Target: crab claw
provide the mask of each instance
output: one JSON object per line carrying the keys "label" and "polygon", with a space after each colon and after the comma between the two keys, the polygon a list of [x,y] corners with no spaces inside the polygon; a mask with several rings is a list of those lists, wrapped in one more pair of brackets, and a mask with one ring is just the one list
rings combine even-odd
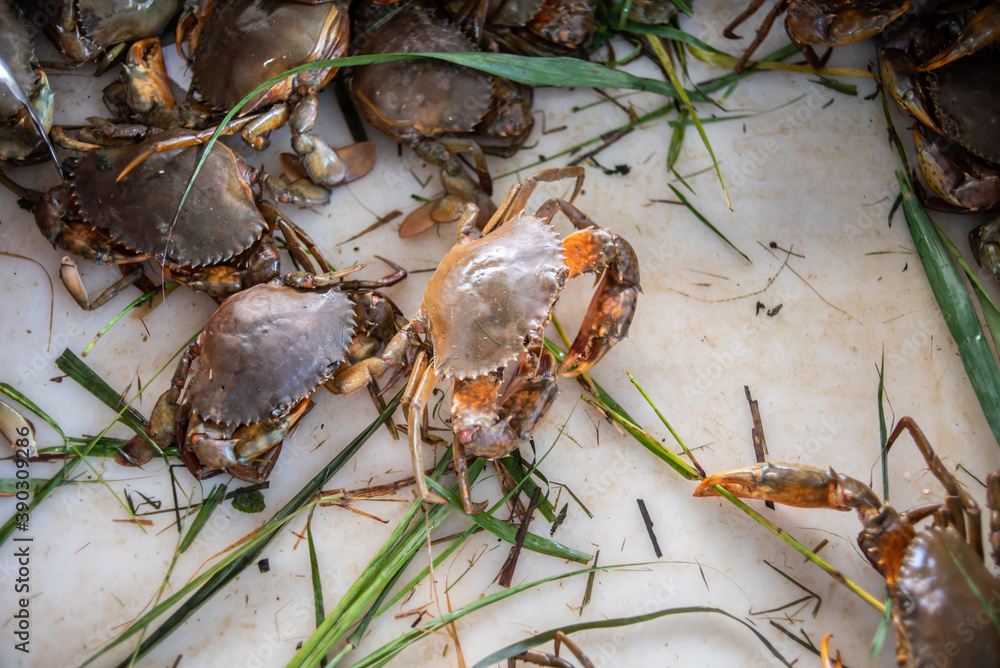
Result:
{"label": "crab claw", "polygon": [[817,2],[803,2],[791,4],[786,15],[786,29],[793,40],[801,43],[829,47],[838,47],[856,43],[878,34],[909,9],[912,0],[889,0],[879,4],[862,1],[852,1],[846,2],[834,12],[829,9],[829,3]]}
{"label": "crab claw", "polygon": [[599,362],[612,347],[627,335],[634,313],[640,288],[638,260],[630,244],[621,237],[606,229],[592,227],[575,232],[565,238],[562,244],[570,277],[589,272],[605,270],[589,306],[578,334],[559,369],[559,376],[576,376],[587,371]]}
{"label": "crab claw", "polygon": [[857,510],[865,508],[877,509],[880,505],[878,499],[868,487],[860,482],[829,469],[822,469],[805,465],[773,463],[764,462],[749,468],[737,469],[713,475],[702,481],[694,492],[694,497],[720,496],[717,486],[739,498],[749,498],[770,501],[796,507],[833,509],[842,511]]}
{"label": "crab claw", "polygon": [[990,170],[986,164],[976,160],[972,156],[953,151],[948,139],[935,135],[926,136],[922,127],[918,124],[913,127],[918,167],[928,187],[948,205],[973,212],[987,210],[1000,198],[1000,174]]}
{"label": "crab claw", "polygon": [[892,48],[882,48],[879,53],[879,71],[882,84],[893,99],[904,109],[937,134],[943,134],[933,117],[921,88],[916,67],[911,57],[903,50]]}
{"label": "crab claw", "polygon": [[1000,281],[1000,217],[993,219],[974,229],[969,236],[971,245],[975,259],[981,265],[985,263],[996,278]]}
{"label": "crab claw", "polygon": [[965,56],[975,53],[1000,38],[1000,2],[992,2],[977,13],[969,22],[961,32],[955,42],[941,52],[918,67],[918,71],[929,71],[951,63]]}

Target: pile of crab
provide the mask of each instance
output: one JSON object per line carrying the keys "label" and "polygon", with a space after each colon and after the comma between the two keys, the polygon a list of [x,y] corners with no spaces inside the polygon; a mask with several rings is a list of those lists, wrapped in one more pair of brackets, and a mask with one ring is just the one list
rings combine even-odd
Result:
{"label": "pile of crab", "polygon": [[[221,303],[198,338],[182,356],[170,388],[157,403],[147,432],[160,448],[176,443],[189,469],[199,478],[225,471],[244,480],[266,480],[287,434],[312,405],[311,394],[324,385],[337,394],[372,386],[391,368],[394,380],[409,372],[410,440],[416,470],[421,470],[422,413],[430,392],[439,380],[452,379],[456,461],[466,462],[465,452],[492,458],[504,456],[527,438],[556,395],[555,377],[584,373],[627,334],[640,288],[637,258],[628,243],[612,231],[596,227],[568,201],[552,200],[534,214],[524,211],[538,181],[575,179],[574,198],[584,181],[582,167],[541,172],[513,190],[499,209],[493,205],[483,150],[514,151],[531,131],[531,90],[525,87],[443,61],[412,60],[355,67],[347,86],[360,111],[373,125],[442,169],[446,194],[411,214],[400,233],[413,235],[434,223],[458,222],[459,244],[440,261],[417,315],[401,329],[401,311],[380,291],[406,278],[406,270],[391,262],[394,272],[379,280],[351,280],[331,267],[308,233],[279,210],[278,203],[318,206],[329,202],[332,187],[364,176],[374,164],[374,143],[363,142],[335,150],[312,132],[320,109],[317,94],[339,70],[330,60],[347,55],[349,41],[360,54],[472,50],[508,44],[526,51],[560,53],[579,48],[594,34],[593,12],[580,1],[520,3],[453,3],[437,8],[419,3],[356,4],[351,15],[343,3],[240,0],[222,3],[161,1],[119,12],[114,2],[69,2],[45,29],[74,61],[98,61],[101,72],[120,58],[123,66],[102,96],[114,118],[90,120],[79,128],[51,127],[51,94],[27,39],[15,39],[0,57],[20,67],[9,97],[0,98],[10,119],[2,159],[12,165],[46,157],[48,135],[75,154],[61,165],[61,182],[42,192],[23,188],[5,174],[2,180],[30,205],[42,235],[63,252],[59,276],[81,308],[96,309],[133,284],[152,290],[143,266],[153,260],[161,277],[207,294]],[[577,342],[561,365],[541,345],[544,328],[567,278],[592,271],[602,277]],[[271,130],[288,125],[293,152],[282,155],[283,174],[267,174],[226,144],[214,143],[207,155],[199,147],[216,132],[238,133],[252,149],[266,148]],[[178,13],[175,31],[177,49],[191,68],[190,87],[181,99],[166,67],[158,34]],[[122,278],[92,298],[80,277],[77,259],[121,267]],[[5,28],[24,37],[24,20],[15,3],[4,1]],[[580,229],[560,241],[550,220],[560,210]],[[150,455],[147,444],[137,437],[125,448],[134,463]],[[287,248],[296,270],[282,273],[278,236]],[[400,91],[442,93],[416,104]],[[503,369],[517,362],[517,370],[503,392]],[[470,171],[455,153],[472,153],[475,168]],[[417,477],[421,497],[438,501]],[[472,314],[477,330],[455,314]],[[455,112],[456,95],[471,101]],[[463,483],[463,502],[474,508]],[[226,113],[238,110],[220,131]]]}
{"label": "pile of crab", "polygon": [[[977,213],[1000,208],[1000,112],[995,102],[1000,86],[1000,54],[995,43],[1000,36],[1000,3],[995,0],[973,0],[968,2],[895,0],[876,2],[869,0],[778,0],[768,13],[735,67],[740,72],[751,64],[750,58],[780,15],[784,13],[787,34],[813,68],[822,69],[833,48],[853,44],[874,37],[878,40],[879,77],[888,94],[914,119],[913,133],[919,169],[930,193],[921,195],[926,205],[944,211]],[[993,221],[973,230],[970,237],[974,253],[1000,279],[1000,223]],[[725,37],[739,39],[734,30],[763,6],[763,0],[755,0],[724,29]],[[819,57],[814,47],[827,47],[827,52]]]}
{"label": "pile of crab", "polygon": [[[384,291],[408,277],[406,269],[387,259],[391,274],[367,281],[333,269],[309,234],[278,207],[328,205],[335,187],[365,176],[375,163],[374,143],[362,141],[335,149],[314,131],[321,109],[318,94],[338,74],[337,58],[358,55],[506,50],[535,55],[572,53],[586,46],[596,31],[593,10],[586,0],[373,2],[251,0],[126,3],[127,11],[111,0],[66,1],[45,28],[68,57],[104,70],[122,62],[102,96],[112,118],[89,120],[77,128],[52,127],[53,94],[32,49],[23,15],[13,0],[0,0],[4,88],[0,86],[0,165],[11,167],[55,156],[52,142],[73,154],[60,165],[60,181],[43,191],[25,189],[4,173],[0,178],[31,206],[39,231],[61,252],[60,278],[81,308],[96,309],[131,286],[156,289],[144,269],[153,261],[160,277],[208,294],[219,303],[202,332],[182,354],[167,391],[156,401],[146,435],[124,446],[130,462],[142,464],[158,449],[176,444],[190,473],[200,480],[224,472],[253,483],[268,479],[288,435],[312,406],[316,391],[349,394],[368,388],[376,396],[405,376],[406,430],[418,494],[427,503],[444,503],[423,477],[428,405],[439,383],[451,381],[451,441],[463,507],[471,515],[487,505],[473,502],[466,468],[469,455],[498,460],[528,440],[557,397],[557,378],[584,375],[628,334],[641,289],[639,263],[631,244],[613,230],[596,225],[573,204],[585,177],[581,167],[543,170],[515,186],[496,204],[485,154],[509,155],[522,147],[532,129],[531,87],[437,59],[397,60],[355,66],[343,88],[367,123],[442,170],[443,194],[412,211],[399,228],[406,237],[444,223],[457,224],[457,243],[439,260],[416,311],[408,321]],[[951,210],[986,211],[1000,206],[1000,133],[996,105],[981,103],[1000,88],[995,38],[1000,36],[1000,2],[930,3],[915,11],[907,0],[881,2],[778,0],[738,67],[742,68],[776,16],[787,9],[787,32],[815,68],[824,65],[812,46],[834,46],[880,34],[880,80],[915,121],[913,133],[930,204]],[[942,552],[952,553],[981,588],[999,584],[982,566],[977,523],[965,524],[961,512],[978,513],[912,425],[923,454],[948,491],[948,500],[933,508],[901,513],[879,502],[868,487],[832,471],[779,465],[715,475],[698,488],[701,496],[720,492],[805,506],[857,510],[864,524],[861,549],[891,585],[901,662],[919,665],[940,646],[921,623],[948,605],[931,605],[934,577],[956,591],[959,575],[940,566]],[[575,341],[561,361],[544,345],[544,333],[568,278],[596,273],[597,286]],[[217,132],[240,135],[250,151],[267,148],[273,129],[290,129],[292,152],[281,155],[281,174],[267,173],[235,148],[217,141],[207,153],[200,147]],[[173,24],[178,53],[191,69],[188,91],[179,91],[164,61],[160,33]],[[81,279],[77,260],[119,267],[123,276],[93,298]],[[973,231],[974,248],[1000,279],[1000,222]],[[540,183],[572,180],[573,195],[529,208],[529,198]],[[1000,643],[977,648],[967,665],[996,664]],[[561,212],[575,229],[561,238],[553,222]],[[943,529],[916,530],[916,521],[933,514]],[[956,615],[974,607],[968,596],[954,595]],[[295,269],[283,271],[280,247],[285,246]],[[759,7],[755,1],[727,33]],[[636,17],[652,3],[636,2]]]}

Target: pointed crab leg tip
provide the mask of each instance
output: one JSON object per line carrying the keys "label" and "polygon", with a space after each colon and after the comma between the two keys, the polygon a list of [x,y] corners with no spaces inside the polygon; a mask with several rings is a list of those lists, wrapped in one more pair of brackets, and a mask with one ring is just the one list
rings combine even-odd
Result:
{"label": "pointed crab leg tip", "polygon": [[693,496],[698,497],[710,497],[719,496],[719,492],[714,487],[721,482],[722,478],[720,475],[713,475],[701,481],[693,493]]}
{"label": "pointed crab leg tip", "polygon": [[486,509],[489,504],[488,500],[481,502],[472,504],[472,506],[465,508],[466,513],[472,515],[478,514],[482,512]]}
{"label": "pointed crab leg tip", "polygon": [[559,375],[565,377],[575,377],[590,371],[603,358],[605,350],[600,351],[600,354],[594,355],[592,352],[587,358],[571,349],[565,357],[558,370]]}
{"label": "pointed crab leg tip", "polygon": [[710,476],[701,481],[695,491],[694,496],[704,497],[721,495],[715,487],[721,487],[734,496],[741,498],[766,498],[761,495],[762,487],[761,473],[757,465],[751,468],[739,469],[718,473]]}
{"label": "pointed crab leg tip", "polygon": [[434,492],[428,492],[428,494],[423,498],[423,502],[428,504],[439,505],[446,505],[450,502],[448,500]]}

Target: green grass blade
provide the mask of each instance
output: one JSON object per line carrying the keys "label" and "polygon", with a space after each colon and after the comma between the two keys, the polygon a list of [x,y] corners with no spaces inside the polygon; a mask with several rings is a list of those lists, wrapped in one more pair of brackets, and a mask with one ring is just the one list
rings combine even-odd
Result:
{"label": "green grass blade", "polygon": [[879,376],[879,381],[877,395],[880,435],[880,447],[883,483],[883,502],[889,503],[888,451],[886,447],[888,434],[888,430],[885,418],[884,399],[884,372],[885,368],[884,353],[883,349],[881,364],[878,368]]}
{"label": "green grass blade", "polygon": [[[121,395],[112,388],[74,353],[67,348],[55,361],[56,366],[85,389],[96,397],[115,412],[122,411],[123,402]],[[148,420],[132,407],[128,407],[118,416],[118,420],[138,433],[143,433]]]}
{"label": "green grass blade", "polygon": [[194,541],[211,516],[218,507],[221,501],[225,496],[227,489],[225,484],[218,484],[213,486],[209,494],[199,507],[195,518],[181,542],[179,546],[179,552],[182,553],[186,551]]}
{"label": "green grass blade", "polygon": [[[425,522],[413,522],[424,505],[421,500],[417,499],[366,568],[311,637],[301,647],[285,668],[304,668],[314,666],[333,649],[335,645],[348,631],[377,601],[383,600],[387,587],[396,581],[400,573],[424,544],[426,533],[435,529],[451,514],[451,505],[436,505],[427,510]],[[428,481],[439,477],[450,460],[450,454],[440,461]],[[485,460],[478,460],[469,467],[470,480],[475,478],[482,470]],[[341,652],[345,653],[355,646],[353,635]],[[380,614],[386,606],[374,614]]]}
{"label": "green grass blade", "polygon": [[[23,485],[27,482],[28,490],[31,494],[35,494],[40,490],[52,485],[53,483],[52,479],[40,478],[32,478],[27,481],[22,479],[12,478],[0,478],[0,495],[14,496],[18,491],[23,491]],[[98,484],[97,480],[69,480],[61,479],[54,483],[57,486],[67,485]]]}
{"label": "green grass blade", "polygon": [[694,207],[680,191],[672,185],[668,184],[668,186],[685,207],[687,207],[697,218],[748,262],[752,264],[750,258],[737,247]]}
{"label": "green grass blade", "polygon": [[646,37],[672,84],[677,91],[681,100],[688,111],[702,141],[708,152],[723,191],[727,207],[732,210],[732,205],[726,184],[713,149],[695,108],[689,96],[682,86],[671,59],[664,46],[660,37],[651,35]]}
{"label": "green grass blade", "polygon": [[[544,584],[594,572],[652,565],[648,562],[644,563],[622,564],[587,568],[547,577],[539,580],[512,587],[480,598],[460,608],[429,621],[380,648],[357,663],[353,664],[352,668],[373,668],[385,665],[409,646],[461,618],[471,613],[522,592]],[[670,562],[653,562],[660,565]],[[476,666],[490,665],[481,663]]]}
{"label": "green grass blade", "polygon": [[[306,525],[306,535],[310,566],[311,582],[313,591],[314,611],[316,624],[317,628],[321,625],[325,617],[324,603],[322,585],[322,579],[319,567],[315,544],[311,528],[311,523],[315,506],[313,506],[310,510]],[[327,661],[325,657],[320,661],[321,668],[325,668]]]}
{"label": "green grass blade", "polygon": [[935,229],[941,241],[951,256],[961,267],[970,283],[977,298],[993,340],[995,349],[1000,351],[1000,311],[960,251],[935,222]]}
{"label": "green grass blade", "polygon": [[603,402],[587,398],[588,403],[593,403],[598,408],[608,413],[613,420],[621,426],[642,445],[653,454],[667,463],[678,473],[688,480],[698,480],[702,478],[698,471],[668,448],[664,447],[662,443],[642,428]]}
{"label": "green grass blade", "polygon": [[618,628],[646,622],[667,616],[676,615],[705,613],[722,615],[741,624],[752,632],[763,645],[785,666],[792,666],[768,639],[747,622],[721,609],[701,606],[693,606],[665,609],[646,614],[620,618],[606,619],[569,625],[541,633],[496,651],[479,661],[473,668],[486,668],[554,639],[557,632],[561,632],[567,635],[581,631],[596,629]]}
{"label": "green grass blade", "polygon": [[144,294],[137,298],[116,315],[101,331],[97,333],[81,353],[81,357],[86,357],[100,339],[125,315],[130,311],[144,302],[151,299],[160,293],[179,285],[177,281],[171,281]]}
{"label": "green grass blade", "polygon": [[[471,515],[465,512],[460,499],[453,493],[434,481],[428,480],[429,484],[451,504],[479,526],[507,542],[513,545],[516,539],[517,528],[485,513],[478,513]],[[575,549],[567,547],[550,539],[528,532],[525,537],[522,548],[542,554],[585,564],[590,561],[591,555]]]}
{"label": "green grass blade", "polygon": [[627,32],[639,34],[656,36],[693,46],[705,52],[726,56],[728,55],[694,36],[677,28],[661,25],[650,25],[631,22],[627,22],[623,28]]}
{"label": "green grass blade", "polygon": [[203,605],[235,579],[245,569],[255,564],[278,530],[309,504],[330,478],[352,459],[371,436],[392,414],[398,406],[401,395],[401,391],[388,404],[385,411],[362,432],[358,435],[302,488],[252,539],[226,556],[216,565],[152,609],[131,625],[110,643],[88,659],[83,665],[88,665],[108,651],[143,630],[183,599],[190,596],[178,609],[141,643],[136,652],[137,659],[143,657],[178,628]]}
{"label": "green grass blade", "polygon": [[952,337],[956,343],[967,374],[995,438],[1000,446],[1000,371],[987,343],[973,304],[949,255],[930,218],[914,193],[905,172],[897,171],[896,176],[901,189],[905,218],[932,290]]}
{"label": "green grass blade", "polygon": [[24,406],[30,411],[48,423],[58,434],[65,441],[66,437],[58,423],[33,402],[15,388],[6,383],[0,383],[0,392],[6,395]]}

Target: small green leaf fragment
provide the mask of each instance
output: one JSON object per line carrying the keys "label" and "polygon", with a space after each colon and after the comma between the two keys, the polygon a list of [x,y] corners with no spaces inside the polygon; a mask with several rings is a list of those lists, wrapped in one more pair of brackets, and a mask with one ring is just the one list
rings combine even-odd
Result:
{"label": "small green leaf fragment", "polygon": [[265,509],[266,505],[263,494],[258,490],[254,490],[247,492],[238,489],[236,494],[232,500],[232,504],[233,508],[241,512],[249,514],[255,514],[261,512]]}

